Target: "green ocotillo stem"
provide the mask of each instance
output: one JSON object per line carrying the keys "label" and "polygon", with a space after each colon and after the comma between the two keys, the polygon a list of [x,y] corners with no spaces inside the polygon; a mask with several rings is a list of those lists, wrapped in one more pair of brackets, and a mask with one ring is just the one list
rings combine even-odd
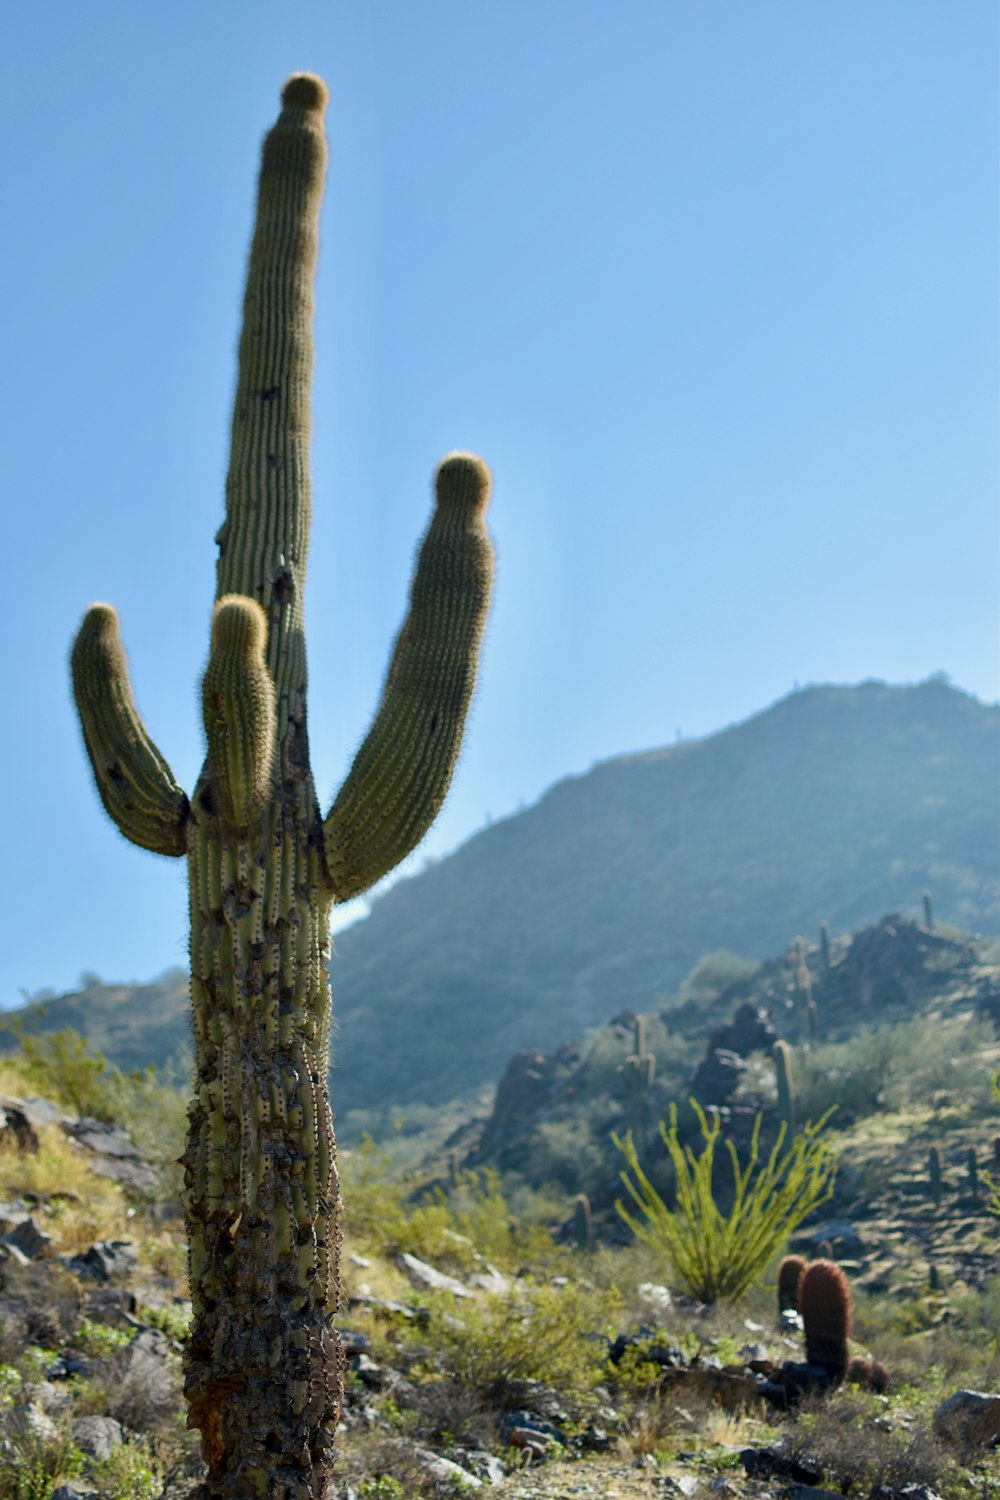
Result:
{"label": "green ocotillo stem", "polygon": [[221,528],[211,649],[201,689],[208,754],[190,804],[138,718],[113,609],[93,605],[72,651],[73,681],[87,748],[102,801],[120,829],[135,843],[171,856],[187,851],[190,887],[192,1012],[196,1076],[183,1164],[193,1322],[186,1353],[185,1392],[209,1473],[191,1500],[319,1500],[328,1493],[342,1385],[339,1342],[330,1322],[339,1296],[339,1192],[327,1082],[330,1025],[329,916],[332,903],[360,893],[411,852],[442,803],[455,765],[473,685],[492,578],[492,552],[484,521],[491,480],[485,464],[471,454],[451,454],[437,471],[437,506],[421,550],[409,606],[374,724],[325,823],[319,812],[308,756],[303,598],[308,541],[312,283],[326,148],[323,127],[326,87],[312,75],[296,75],[283,89],[281,117],[264,142],[257,215],[247,282],[224,522]]}

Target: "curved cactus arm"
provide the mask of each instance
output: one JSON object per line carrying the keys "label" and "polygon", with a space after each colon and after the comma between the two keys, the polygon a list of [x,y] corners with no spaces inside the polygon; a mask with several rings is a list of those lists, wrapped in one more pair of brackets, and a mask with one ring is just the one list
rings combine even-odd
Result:
{"label": "curved cactus arm", "polygon": [[243,828],[263,813],[272,789],[276,734],[274,685],[265,660],[268,620],[257,601],[231,594],[220,599],[214,610],[210,656],[202,687],[202,702],[211,769],[219,812],[232,828]]}
{"label": "curved cactus arm", "polygon": [[121,832],[132,842],[154,852],[176,857],[185,853],[189,802],[167,763],[145,729],[134,702],[115,609],[109,605],[97,602],[88,609],[76,638],[71,655],[73,689],[85,741],[101,802]]}
{"label": "curved cactus arm", "polygon": [[343,902],[365,891],[402,860],[423,838],[444,801],[454,770],[473,689],[492,584],[493,552],[484,519],[492,482],[488,466],[473,454],[453,453],[443,460],[436,474],[436,508],[419,553],[406,619],[397,640],[376,718],[324,823],[325,859],[336,902]]}

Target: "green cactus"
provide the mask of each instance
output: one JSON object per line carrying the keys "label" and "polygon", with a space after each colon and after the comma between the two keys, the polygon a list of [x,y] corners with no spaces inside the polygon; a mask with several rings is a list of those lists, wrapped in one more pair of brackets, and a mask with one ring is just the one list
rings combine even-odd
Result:
{"label": "green cactus", "polygon": [[644,1134],[649,1125],[649,1096],[655,1080],[656,1055],[645,1050],[645,1019],[640,1015],[635,1018],[633,1032],[634,1052],[626,1058],[623,1068],[626,1100],[630,1127],[639,1135]]}
{"label": "green cactus", "polygon": [[775,1064],[777,1091],[777,1106],[779,1116],[785,1124],[789,1135],[794,1134],[796,1126],[796,1117],[791,1053],[787,1043],[778,1040],[772,1050],[772,1057]]}
{"label": "green cactus", "polygon": [[396,644],[377,715],[329,814],[321,817],[308,760],[303,602],[310,519],[309,457],[312,287],[326,154],[324,83],[303,73],[287,81],[279,118],[264,143],[241,338],[224,522],[218,533],[217,586],[210,655],[201,690],[208,754],[190,802],[136,714],[114,609],[100,603],[87,611],[71,655],[74,690],[99,795],[121,833],[148,850],[188,858],[190,882],[191,994],[197,1069],[186,1150],[184,1202],[194,1317],[186,1358],[186,1395],[209,1471],[198,1500],[245,1500],[253,1495],[312,1500],[326,1493],[342,1391],[340,1344],[330,1322],[339,1298],[339,1194],[327,1084],[330,1001],[327,969],[330,907],[367,889],[408,854],[425,834],[443,801],[458,754],[491,589],[492,553],[484,518],[491,485],[487,466],[470,454],[451,454],[436,471],[437,504],[417,561],[408,614]]}
{"label": "green cactus", "polygon": [[823,921],[820,925],[820,940],[821,960],[824,973],[829,973],[831,966],[831,956],[829,927],[827,922]]}
{"label": "green cactus", "polygon": [[932,1146],[928,1154],[928,1177],[930,1194],[936,1206],[940,1206],[942,1194],[942,1161],[940,1147]]}
{"label": "green cactus", "polygon": [[968,1189],[971,1197],[978,1201],[981,1190],[981,1181],[975,1147],[970,1145],[967,1149],[966,1162],[968,1181]]}
{"label": "green cactus", "polygon": [[924,926],[930,930],[934,930],[934,923],[932,899],[931,892],[925,889],[922,896],[922,900],[924,921]]}
{"label": "green cactus", "polygon": [[592,1220],[590,1200],[586,1194],[579,1194],[574,1201],[573,1234],[574,1241],[580,1249],[587,1250],[592,1247]]}

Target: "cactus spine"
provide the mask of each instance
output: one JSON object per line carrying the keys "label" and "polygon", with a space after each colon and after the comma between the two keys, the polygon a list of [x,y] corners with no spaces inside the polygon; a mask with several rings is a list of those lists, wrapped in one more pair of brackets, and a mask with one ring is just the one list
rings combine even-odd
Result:
{"label": "cactus spine", "polygon": [[795,1103],[790,1049],[784,1041],[777,1041],[774,1046],[772,1052],[776,1073],[778,1115],[785,1123],[789,1135],[794,1134],[796,1124]]}
{"label": "cactus spine", "polygon": [[208,754],[190,803],[136,714],[114,609],[91,606],[71,653],[74,690],[98,791],[111,818],[132,842],[168,856],[187,854],[190,880],[191,990],[197,1073],[186,1148],[184,1200],[194,1318],[185,1365],[189,1423],[200,1429],[208,1475],[197,1500],[320,1500],[327,1493],[342,1387],[339,1342],[330,1322],[339,1294],[339,1195],[327,1085],[330,1000],[327,970],[330,907],[367,889],[420,842],[445,796],[460,744],[490,592],[493,555],[483,519],[491,488],[488,468],[471,454],[451,454],[437,470],[436,508],[419,555],[408,614],[395,647],[376,719],[328,816],[321,817],[308,761],[303,599],[310,518],[309,457],[312,289],[326,152],[324,83],[305,73],[287,81],[278,122],[265,139],[245,300],[224,523],[218,533],[217,591],[209,662],[201,688]]}

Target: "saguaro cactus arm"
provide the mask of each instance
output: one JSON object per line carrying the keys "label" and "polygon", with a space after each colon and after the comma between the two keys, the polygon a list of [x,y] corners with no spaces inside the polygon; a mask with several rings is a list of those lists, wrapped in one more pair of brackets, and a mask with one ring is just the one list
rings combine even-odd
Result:
{"label": "saguaro cactus arm", "polygon": [[441,461],[436,478],[436,508],[419,553],[407,617],[397,639],[376,718],[324,823],[325,855],[336,902],[361,894],[401,861],[423,838],[443,803],[455,767],[475,680],[478,654],[488,608],[493,571],[493,551],[484,521],[492,482],[488,466],[473,454],[453,453]]}
{"label": "saguaro cactus arm", "polygon": [[254,600],[233,595],[222,598],[214,609],[210,658],[203,681],[202,698],[207,741],[219,809],[224,820],[232,827],[245,827],[263,812],[269,798],[273,778],[275,739],[275,691],[264,657],[268,625],[262,609]]}
{"label": "saguaro cactus arm", "polygon": [[159,854],[178,856],[185,854],[188,801],[165,759],[145,729],[134,702],[116,611],[109,604],[97,603],[88,608],[71,653],[73,689],[87,749],[101,801],[119,830],[133,843]]}

